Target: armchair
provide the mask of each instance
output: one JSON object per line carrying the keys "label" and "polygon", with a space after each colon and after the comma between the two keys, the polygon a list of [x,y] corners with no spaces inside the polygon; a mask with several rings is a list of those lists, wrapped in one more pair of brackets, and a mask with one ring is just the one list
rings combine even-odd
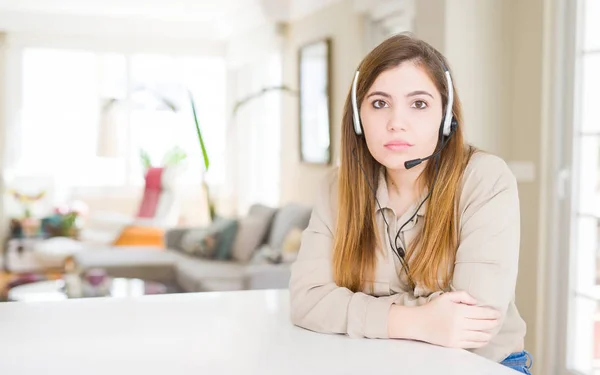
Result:
{"label": "armchair", "polygon": [[81,232],[80,239],[85,242],[100,245],[127,245],[134,246],[139,245],[163,247],[163,240],[164,230],[177,224],[179,217],[179,205],[177,201],[175,188],[178,171],[176,167],[166,167],[162,168],[154,167],[147,170],[145,177],[145,184],[142,198],[137,211],[133,217],[111,213],[100,213],[89,217],[85,227]]}

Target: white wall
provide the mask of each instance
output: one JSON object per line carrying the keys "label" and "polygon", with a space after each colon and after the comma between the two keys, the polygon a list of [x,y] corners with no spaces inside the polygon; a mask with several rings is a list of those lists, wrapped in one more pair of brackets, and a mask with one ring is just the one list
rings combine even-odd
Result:
{"label": "white wall", "polygon": [[[362,16],[354,12],[352,2],[347,0],[335,3],[307,17],[294,21],[289,25],[284,56],[284,83],[296,88],[298,87],[298,50],[303,45],[327,37],[331,38],[331,91],[332,161],[337,161],[339,154],[340,127],[345,99],[349,90],[355,69],[364,55],[364,22]],[[285,203],[291,201],[312,204],[315,196],[318,185],[330,166],[307,165],[300,163],[299,148],[298,98],[285,97],[284,102],[284,116],[282,124],[281,202]]]}
{"label": "white wall", "polygon": [[467,141],[483,149],[504,157],[508,156],[508,140],[506,131],[512,115],[509,110],[512,84],[511,80],[512,58],[511,45],[512,41],[511,2],[502,0],[463,0],[448,2],[441,0],[425,0],[417,2],[415,26],[415,35],[429,42],[446,56],[453,71],[453,80],[462,101]]}
{"label": "white wall", "polygon": [[[543,66],[549,62],[544,60],[543,43],[543,28],[544,0],[535,0],[523,1],[513,0],[512,59],[512,79],[510,135],[509,155],[512,160],[527,160],[534,164],[538,173],[534,182],[519,184],[519,194],[521,202],[521,246],[520,273],[517,298],[517,302],[529,325],[529,329],[526,343],[541,361],[541,345],[545,342],[543,329],[545,313],[541,310],[544,296],[544,282],[543,277],[546,264],[542,255],[547,250],[540,246],[539,234],[546,219],[540,213],[541,194],[543,181],[539,178],[542,165],[542,140],[551,128],[542,122],[542,102],[543,94],[542,78]],[[540,375],[541,366],[534,370]]]}
{"label": "white wall", "polygon": [[502,0],[460,0],[447,7],[446,20],[446,43],[444,48],[446,56],[453,65],[455,82],[460,89],[459,93],[463,102],[467,140],[484,149],[496,154],[508,156],[508,135],[506,131],[511,119],[511,112],[507,110],[512,88],[511,75],[512,66],[511,35],[511,2]]}
{"label": "white wall", "polygon": [[[542,49],[544,0],[422,0],[417,2],[415,25],[415,34],[429,42],[445,54],[454,72],[455,83],[464,108],[466,137],[468,141],[479,147],[503,157],[512,166],[514,162],[524,162],[538,172],[541,167],[541,145],[542,133],[546,131],[542,123],[542,79],[543,53]],[[541,183],[540,179],[524,180],[518,173],[521,210],[521,251],[519,277],[517,288],[517,305],[528,325],[526,346],[536,358],[541,350],[538,345],[543,339],[540,301],[543,297],[543,284],[544,264],[540,262],[539,235],[543,221],[539,214]]]}

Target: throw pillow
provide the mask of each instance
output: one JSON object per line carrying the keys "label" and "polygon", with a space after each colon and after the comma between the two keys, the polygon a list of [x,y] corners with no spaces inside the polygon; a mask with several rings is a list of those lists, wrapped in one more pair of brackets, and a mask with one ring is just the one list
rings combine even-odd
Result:
{"label": "throw pillow", "polygon": [[247,216],[240,219],[237,234],[232,249],[232,258],[239,262],[248,262],[251,258],[254,252],[259,246],[264,236],[264,221],[262,218],[250,216]]}
{"label": "throw pillow", "polygon": [[231,252],[237,231],[237,220],[222,218],[216,218],[213,222],[206,227],[190,229],[182,236],[180,245],[182,250],[189,255],[220,260],[228,260],[231,256]]}
{"label": "throw pillow", "polygon": [[165,233],[164,229],[151,227],[142,226],[128,225],[123,230],[113,244],[115,246],[134,246],[132,247],[141,246],[157,249],[160,249],[164,248],[164,241]]}
{"label": "throw pillow", "polygon": [[272,248],[277,249],[281,249],[282,245],[287,234],[295,228],[305,229],[308,225],[311,214],[311,208],[297,204],[287,204],[279,210],[274,218],[267,243]]}
{"label": "throw pillow", "polygon": [[294,228],[288,232],[284,239],[282,246],[282,253],[297,253],[300,248],[303,230],[299,228]]}
{"label": "throw pillow", "polygon": [[222,218],[218,217],[220,218],[216,218],[213,224],[214,228],[220,233],[219,240],[216,247],[214,258],[218,260],[227,260],[231,258],[232,250],[235,239],[237,234],[238,228],[238,221],[231,219]]}
{"label": "throw pillow", "polygon": [[182,236],[181,243],[181,249],[186,253],[192,256],[196,256],[204,258],[212,258],[216,251],[220,233],[213,228],[209,227],[190,229]]}

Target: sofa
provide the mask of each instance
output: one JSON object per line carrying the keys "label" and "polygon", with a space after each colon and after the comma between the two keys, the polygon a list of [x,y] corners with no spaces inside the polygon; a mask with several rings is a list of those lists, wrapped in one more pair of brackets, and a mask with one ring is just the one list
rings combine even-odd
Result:
{"label": "sofa", "polygon": [[[100,268],[113,277],[129,277],[161,282],[167,286],[171,292],[195,292],[287,288],[290,275],[290,266],[298,252],[301,233],[307,227],[311,212],[311,208],[297,204],[289,204],[277,209],[256,203],[250,209],[247,215],[236,219],[221,219],[208,226],[200,228],[175,228],[166,231],[165,238],[166,249],[160,250],[149,248],[128,248],[112,247],[81,252],[73,257],[76,272],[83,274],[88,270]],[[214,252],[207,252],[207,244],[213,244]]]}

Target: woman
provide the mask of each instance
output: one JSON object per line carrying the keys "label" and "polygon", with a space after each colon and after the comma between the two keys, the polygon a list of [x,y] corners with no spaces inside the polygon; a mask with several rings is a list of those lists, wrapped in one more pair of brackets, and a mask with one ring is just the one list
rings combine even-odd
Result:
{"label": "woman", "polygon": [[318,332],[347,334],[353,337],[411,339],[449,347],[463,348],[528,374],[530,354],[524,350],[525,323],[518,313],[514,298],[517,275],[520,235],[519,204],[516,180],[503,160],[465,145],[460,101],[455,92],[445,58],[427,43],[406,35],[397,35],[381,43],[362,61],[345,104],[342,127],[341,164],[323,183],[307,229],[303,234],[300,252],[293,266],[290,286],[293,324]]}

